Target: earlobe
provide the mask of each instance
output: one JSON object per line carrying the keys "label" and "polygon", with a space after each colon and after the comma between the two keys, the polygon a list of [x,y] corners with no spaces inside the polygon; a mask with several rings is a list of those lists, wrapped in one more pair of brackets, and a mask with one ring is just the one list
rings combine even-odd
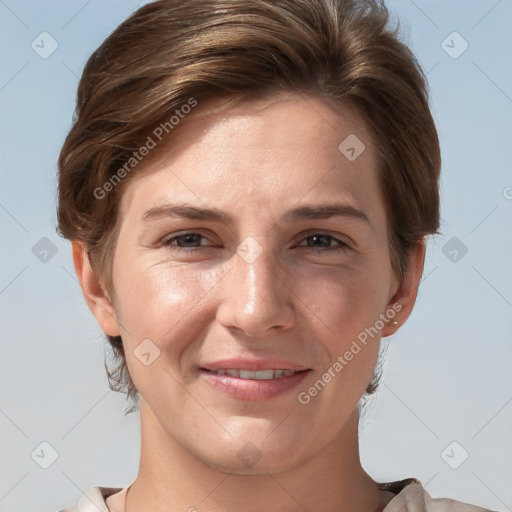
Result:
{"label": "earlobe", "polygon": [[386,324],[382,330],[382,337],[390,336],[396,332],[405,322],[411,313],[415,303],[424,265],[426,248],[424,240],[420,240],[411,252],[404,278],[398,289],[391,299],[387,307],[387,311],[391,313],[392,309],[395,313],[394,317]]}
{"label": "earlobe", "polygon": [[114,307],[110,298],[102,285],[100,280],[92,268],[89,257],[82,242],[72,241],[72,247],[73,261],[78,280],[80,284],[86,303],[96,319],[100,327],[107,335],[114,336],[120,335],[119,325]]}

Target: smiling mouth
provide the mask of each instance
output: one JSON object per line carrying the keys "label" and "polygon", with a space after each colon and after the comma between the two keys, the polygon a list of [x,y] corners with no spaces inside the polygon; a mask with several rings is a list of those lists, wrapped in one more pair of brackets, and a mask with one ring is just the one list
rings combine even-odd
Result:
{"label": "smiling mouth", "polygon": [[244,369],[234,369],[228,368],[230,369],[206,370],[215,375],[227,376],[247,380],[269,380],[283,377],[287,377],[299,372],[287,369],[268,369],[256,371],[252,371]]}
{"label": "smiling mouth", "polygon": [[291,390],[300,384],[311,370],[302,368],[264,368],[266,367],[256,369],[238,368],[229,367],[199,368],[204,380],[216,390],[228,396],[239,400],[260,401],[274,398]]}

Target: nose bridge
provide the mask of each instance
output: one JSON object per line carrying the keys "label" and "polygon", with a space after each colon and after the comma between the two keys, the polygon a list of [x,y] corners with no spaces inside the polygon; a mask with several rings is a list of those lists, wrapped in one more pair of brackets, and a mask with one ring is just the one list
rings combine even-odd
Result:
{"label": "nose bridge", "polygon": [[260,254],[252,252],[250,260],[243,257],[237,258],[236,267],[236,271],[241,281],[241,286],[242,296],[245,298],[244,303],[245,309],[248,311],[257,307],[261,308],[265,302],[274,301],[276,298],[276,285],[279,286],[279,281],[276,275],[275,265],[268,250],[261,250]]}
{"label": "nose bridge", "polygon": [[237,249],[237,253],[233,255],[231,270],[225,284],[225,291],[220,309],[219,320],[227,327],[236,327],[244,331],[251,336],[260,336],[273,328],[284,328],[290,326],[292,315],[292,308],[290,292],[283,282],[284,273],[280,270],[280,266],[275,255],[267,248],[249,237]]}

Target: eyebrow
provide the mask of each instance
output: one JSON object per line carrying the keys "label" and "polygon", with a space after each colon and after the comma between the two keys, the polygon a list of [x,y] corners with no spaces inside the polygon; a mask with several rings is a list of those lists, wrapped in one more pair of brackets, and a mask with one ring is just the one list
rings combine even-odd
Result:
{"label": "eyebrow", "polygon": [[[144,213],[142,217],[142,221],[148,221],[152,219],[164,217],[178,217],[201,221],[209,221],[218,222],[228,225],[234,223],[234,217],[227,213],[215,208],[198,207],[185,204],[173,204],[168,203],[152,208]],[[282,218],[282,221],[290,223],[290,222],[309,219],[326,219],[337,216],[348,217],[366,223],[371,226],[369,219],[365,213],[349,205],[338,203],[327,203],[329,204],[307,205],[300,206],[286,212]]]}

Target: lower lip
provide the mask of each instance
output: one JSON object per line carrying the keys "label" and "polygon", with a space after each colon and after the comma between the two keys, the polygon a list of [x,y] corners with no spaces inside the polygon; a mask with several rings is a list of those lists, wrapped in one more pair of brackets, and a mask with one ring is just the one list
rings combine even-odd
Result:
{"label": "lower lip", "polygon": [[201,374],[214,388],[231,397],[241,400],[248,400],[252,401],[267,400],[278,396],[292,389],[300,384],[309,373],[309,370],[295,373],[291,375],[265,380],[243,379],[226,375],[222,375],[216,374],[210,371],[201,369]]}

